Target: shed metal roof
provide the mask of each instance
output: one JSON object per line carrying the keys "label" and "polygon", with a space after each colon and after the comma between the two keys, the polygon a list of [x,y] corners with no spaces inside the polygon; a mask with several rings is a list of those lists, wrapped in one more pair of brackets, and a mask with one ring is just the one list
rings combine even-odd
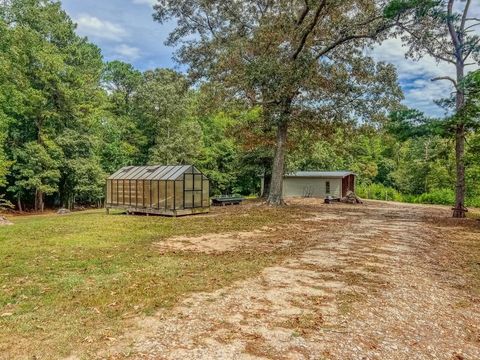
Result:
{"label": "shed metal roof", "polygon": [[343,178],[350,175],[356,175],[356,174],[350,171],[297,171],[299,172],[289,173],[291,174],[286,174],[285,177],[308,177],[329,178]]}
{"label": "shed metal roof", "polygon": [[121,179],[140,180],[175,180],[185,173],[201,173],[194,166],[190,165],[154,165],[152,166],[127,166],[120,169],[109,177],[108,179],[121,180]]}

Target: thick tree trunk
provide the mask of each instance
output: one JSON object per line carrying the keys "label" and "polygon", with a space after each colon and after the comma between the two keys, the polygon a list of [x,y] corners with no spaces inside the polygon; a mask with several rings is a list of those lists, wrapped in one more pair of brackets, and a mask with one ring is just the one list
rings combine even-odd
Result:
{"label": "thick tree trunk", "polygon": [[278,126],[277,131],[277,140],[275,153],[273,162],[271,178],[269,195],[267,201],[269,205],[279,206],[284,204],[282,194],[283,186],[284,166],[285,162],[286,146],[287,137],[288,129],[288,123],[286,118],[284,117],[281,122]]}
{"label": "thick tree trunk", "polygon": [[37,189],[35,193],[35,211],[38,211],[42,212],[44,211],[43,192]]}
{"label": "thick tree trunk", "polygon": [[[464,218],[466,210],[465,205],[465,192],[466,188],[465,183],[465,166],[464,162],[465,142],[465,126],[461,117],[457,117],[457,122],[455,136],[456,164],[456,187],[455,206],[453,210],[453,218]],[[464,76],[464,66],[463,61],[457,59],[457,80],[458,88],[456,94],[456,111],[458,116],[465,103],[465,96],[461,87]]]}

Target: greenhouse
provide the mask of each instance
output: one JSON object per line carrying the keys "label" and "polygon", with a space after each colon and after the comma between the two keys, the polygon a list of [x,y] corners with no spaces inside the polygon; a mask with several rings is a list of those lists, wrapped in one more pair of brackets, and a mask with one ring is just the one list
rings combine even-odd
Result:
{"label": "greenhouse", "polygon": [[158,165],[154,166],[129,166],[121,168],[107,179],[106,196],[106,209],[124,209],[128,212],[176,216],[208,212],[210,208],[209,189],[209,179],[192,165],[185,165],[167,166]]}

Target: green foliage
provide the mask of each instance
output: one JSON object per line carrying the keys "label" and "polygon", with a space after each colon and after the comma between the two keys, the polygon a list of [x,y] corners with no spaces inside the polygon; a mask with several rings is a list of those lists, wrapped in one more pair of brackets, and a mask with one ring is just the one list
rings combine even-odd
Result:
{"label": "green foliage", "polygon": [[430,192],[424,193],[415,198],[415,202],[427,204],[432,204],[451,205],[454,203],[455,197],[455,192],[451,189],[435,189]]}
{"label": "green foliage", "polygon": [[60,179],[60,158],[63,156],[60,149],[53,141],[47,140],[42,144],[35,142],[29,142],[20,148],[16,149],[14,153],[14,158],[15,162],[12,168],[13,175],[16,180],[10,190],[18,194],[27,191],[37,191],[47,195],[52,194],[57,191],[57,187]]}
{"label": "green foliage", "polygon": [[[371,184],[367,185],[358,185],[356,192],[360,197],[367,199],[382,200],[402,202],[445,205],[451,205],[454,203],[455,195],[454,190],[449,188],[445,189],[435,189],[431,191],[417,195],[402,194],[396,189],[379,184]],[[467,200],[468,206],[476,206],[480,205],[480,198],[475,198]]]}
{"label": "green foliage", "polygon": [[381,122],[388,111],[394,108],[402,97],[394,67],[385,63],[377,63],[361,50],[375,39],[382,37],[395,23],[383,17],[384,3],[370,0],[334,2],[309,0],[304,2],[274,1],[234,1],[210,2],[167,0],[156,4],[154,17],[158,22],[176,21],[176,26],[170,34],[167,44],[178,47],[177,57],[182,63],[190,65],[189,72],[194,80],[206,80],[221,89],[220,93],[225,100],[243,102],[246,106],[261,107],[265,133],[276,132],[278,141],[273,142],[274,153],[264,170],[273,180],[268,199],[269,203],[276,205],[282,204],[281,179],[284,173],[285,155],[288,151],[289,128],[307,126],[320,127],[333,121],[343,124],[360,120],[364,122]]}
{"label": "green foliage", "polygon": [[215,115],[201,117],[199,122],[202,129],[203,139],[203,146],[197,160],[196,164],[206,175],[210,179],[214,195],[232,193],[233,189],[239,169],[237,168],[238,162],[238,150],[234,140],[228,136],[227,132],[233,119],[225,113],[221,112]]}
{"label": "green foliage", "polygon": [[446,124],[438,120],[426,117],[422,112],[414,109],[401,109],[391,113],[389,117],[389,121],[387,122],[386,129],[398,139],[404,141],[410,138],[424,137],[425,136],[442,135],[446,133]]}
{"label": "green foliage", "polygon": [[394,19],[406,13],[410,12],[417,18],[421,18],[425,16],[430,12],[437,6],[442,3],[443,0],[392,0],[387,5],[384,10],[384,15],[388,18]]}
{"label": "green foliage", "polygon": [[369,199],[381,200],[392,201],[397,201],[401,202],[405,200],[404,196],[396,190],[390,187],[385,186],[381,184],[372,183],[367,185],[358,185],[356,189],[356,194],[362,198]]}
{"label": "green foliage", "polygon": [[5,4],[1,11],[0,23],[10,25],[1,28],[3,35],[0,41],[6,50],[0,56],[0,62],[6,66],[7,74],[0,88],[0,98],[8,99],[0,105],[7,124],[4,150],[9,160],[16,161],[12,167],[12,180],[9,188],[19,200],[24,196],[30,197],[35,194],[35,203],[43,209],[43,196],[61,192],[61,198],[73,198],[71,183],[77,180],[66,179],[73,177],[68,165],[78,157],[90,157],[90,161],[96,161],[89,150],[97,135],[93,132],[98,109],[101,105],[102,95],[99,83],[102,66],[101,54],[98,48],[75,34],[75,26],[57,2],[34,0],[14,0]]}
{"label": "green foliage", "polygon": [[[368,41],[362,38],[316,58],[316,52],[328,49],[327,45],[342,35],[359,32],[366,20],[374,33],[397,19],[433,17],[436,2],[394,1],[383,11],[389,19],[381,19],[381,7],[369,0],[327,6],[295,57],[292,51],[305,27],[294,23],[304,3],[271,2],[263,15],[249,8],[247,18],[239,7],[243,2],[228,1],[242,18],[231,18],[231,9],[219,3],[213,6],[193,1],[168,0],[157,8],[157,20],[180,16],[183,20],[169,40],[180,45],[178,57],[191,65],[189,77],[173,70],[157,69],[140,72],[130,64],[118,61],[104,63],[99,49],[75,33],[75,26],[57,1],[13,0],[3,3],[0,11],[0,186],[5,199],[27,208],[46,199],[48,204],[73,207],[75,203],[99,203],[103,200],[105,176],[126,165],[193,163],[210,178],[212,194],[240,193],[244,195],[259,194],[259,175],[271,177],[278,125],[288,121],[286,170],[351,170],[358,173],[360,196],[399,201],[446,203],[454,187],[455,161],[449,136],[458,119],[453,117],[447,121],[428,118],[418,111],[399,107],[397,102],[402,96],[393,66],[375,62],[360,50]],[[466,165],[467,203],[473,205],[480,197],[480,138],[477,133],[480,110],[480,75],[478,71],[468,75],[460,85],[466,96],[466,105],[458,115],[467,127]],[[202,27],[205,16],[203,10],[219,19],[210,29]],[[346,16],[354,3],[366,10],[351,18]],[[305,22],[314,21],[312,10],[316,2],[310,0]],[[192,19],[174,11],[180,6],[191,9]],[[201,33],[200,37],[184,43],[186,33]],[[202,80],[199,87],[192,87],[192,80]],[[411,50],[417,54],[421,49],[413,46]],[[413,29],[424,28],[423,22]],[[446,19],[434,18],[442,24]],[[244,24],[253,25],[253,31]]]}

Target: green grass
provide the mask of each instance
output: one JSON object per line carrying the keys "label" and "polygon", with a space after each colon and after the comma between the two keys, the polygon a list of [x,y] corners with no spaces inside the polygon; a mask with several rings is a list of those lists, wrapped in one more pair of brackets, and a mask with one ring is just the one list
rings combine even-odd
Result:
{"label": "green grass", "polygon": [[0,357],[15,358],[56,358],[68,355],[73,351],[91,355],[109,339],[118,335],[131,317],[154,313],[157,309],[170,307],[187,294],[197,291],[210,291],[255,274],[264,267],[277,261],[282,255],[273,253],[238,252],[212,255],[185,252],[161,254],[151,244],[175,235],[190,235],[251,229],[275,223],[289,222],[289,215],[279,210],[252,208],[247,215],[237,214],[238,210],[227,210],[216,216],[173,218],[137,216],[107,215],[102,211],[89,211],[62,216],[52,215],[13,217],[15,225],[0,228],[0,316]]}

